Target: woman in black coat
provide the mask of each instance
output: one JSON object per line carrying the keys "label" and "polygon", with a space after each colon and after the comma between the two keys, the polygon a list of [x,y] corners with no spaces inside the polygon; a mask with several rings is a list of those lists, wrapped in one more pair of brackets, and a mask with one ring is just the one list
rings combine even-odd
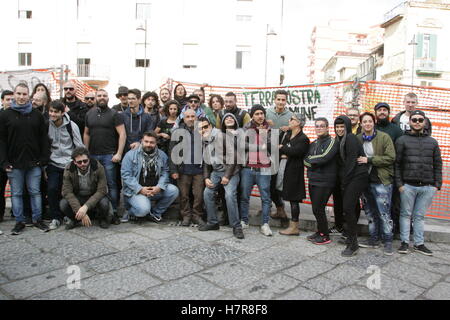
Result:
{"label": "woman in black coat", "polygon": [[280,153],[281,159],[287,159],[286,165],[283,178],[283,187],[282,194],[283,200],[290,201],[291,209],[291,220],[287,229],[280,231],[280,234],[285,235],[299,235],[299,229],[298,231],[299,221],[300,207],[299,203],[303,201],[306,197],[303,160],[308,151],[310,142],[309,138],[303,133],[303,129],[306,119],[304,115],[296,112],[289,121],[289,130],[284,137],[280,146]]}

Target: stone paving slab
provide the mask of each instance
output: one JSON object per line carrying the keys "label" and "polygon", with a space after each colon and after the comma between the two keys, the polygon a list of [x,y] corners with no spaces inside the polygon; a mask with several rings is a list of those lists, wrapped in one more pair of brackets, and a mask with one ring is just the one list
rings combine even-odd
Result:
{"label": "stone paving slab", "polygon": [[237,289],[249,286],[262,278],[268,276],[264,273],[260,272],[256,272],[251,268],[245,265],[243,265],[234,261],[235,262],[229,262],[201,272],[198,275],[219,286],[226,289],[231,290]]}
{"label": "stone paving slab", "polygon": [[299,263],[302,261],[305,261],[306,258],[299,255],[294,251],[292,250],[279,247],[274,247],[265,250],[261,252],[252,253],[242,258],[238,259],[239,262],[249,266],[259,271],[267,273],[272,273],[276,271],[280,271],[286,269]]}
{"label": "stone paving slab", "polygon": [[232,229],[225,227],[221,227],[221,229],[219,230],[196,232],[190,233],[189,236],[208,242],[212,242],[220,240],[234,237],[232,231]]}
{"label": "stone paving slab", "polygon": [[344,287],[344,285],[340,282],[321,276],[320,276],[313,279],[309,280],[302,284],[302,286],[312,290],[323,295],[327,295],[331,294]]}
{"label": "stone paving slab", "polygon": [[218,241],[218,243],[234,248],[241,251],[248,252],[253,253],[251,252],[256,252],[263,249],[269,248],[277,244],[269,237],[265,237],[259,234],[248,234],[247,231],[249,231],[244,229],[245,239],[238,239],[234,237]]}
{"label": "stone paving slab", "polygon": [[172,255],[173,256],[167,256],[151,260],[151,261],[140,264],[138,267],[144,271],[150,274],[166,281],[171,280],[177,279],[203,270],[203,267],[200,265],[192,262],[180,257]]}
{"label": "stone paving slab", "polygon": [[247,300],[270,300],[275,299],[282,295],[288,291],[294,288],[300,284],[300,282],[288,276],[281,274],[277,274],[277,275],[265,278],[242,289],[236,292],[235,295],[239,298]]}
{"label": "stone paving slab", "polygon": [[92,298],[83,293],[82,290],[73,289],[69,289],[66,287],[62,287],[60,288],[54,289],[47,292],[36,295],[28,299],[31,300],[60,300],[64,301],[71,300],[91,300]]}
{"label": "stone paving slab", "polygon": [[367,288],[355,286],[346,287],[333,293],[325,299],[329,300],[384,300],[384,298],[378,295]]}
{"label": "stone paving slab", "polygon": [[81,289],[88,295],[97,299],[121,299],[129,296],[137,292],[143,291],[149,288],[160,284],[160,281],[142,271],[134,266],[105,274],[97,275],[81,282]]}
{"label": "stone paving slab", "polygon": [[366,271],[360,268],[354,267],[350,265],[342,264],[331,270],[323,274],[323,278],[324,277],[338,281],[346,285],[351,285],[357,282],[358,280],[366,275]]}
{"label": "stone paving slab", "polygon": [[210,267],[224,262],[238,258],[244,255],[244,252],[216,243],[212,243],[208,244],[205,244],[195,248],[187,251],[182,254],[187,257],[193,260],[193,261],[206,267]]}
{"label": "stone paving slab", "polygon": [[312,290],[300,286],[288,292],[288,293],[277,298],[277,300],[321,300],[323,296],[320,294]]}
{"label": "stone paving slab", "polygon": [[146,237],[133,233],[128,232],[124,233],[120,233],[109,235],[98,239],[95,241],[103,243],[106,246],[116,249],[120,251],[126,250],[134,248],[138,246],[146,246],[155,243],[155,240],[150,239]]}
{"label": "stone paving slab", "polygon": [[159,286],[148,289],[143,293],[152,300],[207,300],[205,299],[213,300],[224,294],[226,292],[217,286],[197,276],[188,276]]}
{"label": "stone paving slab", "polygon": [[432,256],[426,256],[418,253],[409,254],[405,255],[398,259],[401,262],[413,265],[420,266],[420,268],[436,273],[444,275],[450,274],[450,261],[449,261]]}
{"label": "stone paving slab", "polygon": [[403,280],[423,288],[428,288],[436,283],[441,279],[441,275],[427,271],[421,268],[408,264],[401,262],[392,262],[381,268],[382,274],[386,274],[398,279]]}
{"label": "stone paving slab", "polygon": [[156,240],[160,240],[172,237],[174,233],[163,230],[155,228],[145,227],[139,227],[135,229],[134,228],[133,232],[140,235]]}
{"label": "stone paving slab", "polygon": [[[388,299],[397,300],[412,300],[416,299],[426,291],[420,287],[405,281],[393,278],[386,274],[382,273],[380,279],[380,289],[375,289],[371,290],[373,293],[378,294]],[[363,287],[367,287],[367,283],[368,277],[366,277],[362,279],[361,278],[358,284]]]}
{"label": "stone paving slab", "polygon": [[441,300],[450,300],[450,283],[446,282],[442,282],[444,283],[440,283],[435,286],[425,294],[426,299]]}
{"label": "stone paving slab", "polygon": [[[17,299],[22,299],[30,297],[34,295],[38,295],[51,289],[54,289],[62,286],[66,286],[68,277],[71,275],[67,273],[67,268],[64,268],[47,273],[35,276],[21,280],[9,283],[1,286],[1,288],[11,296]],[[80,279],[84,279],[89,277],[93,275],[92,273],[80,268]]]}
{"label": "stone paving slab", "polygon": [[298,280],[302,281],[306,281],[324,273],[336,267],[331,264],[317,260],[307,260],[289,269],[283,271],[283,273]]}

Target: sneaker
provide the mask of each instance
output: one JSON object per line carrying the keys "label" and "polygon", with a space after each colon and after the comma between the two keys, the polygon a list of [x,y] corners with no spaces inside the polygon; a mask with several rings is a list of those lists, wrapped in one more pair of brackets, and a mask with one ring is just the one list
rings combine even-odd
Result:
{"label": "sneaker", "polygon": [[198,229],[199,231],[203,231],[218,230],[220,229],[220,227],[218,223],[217,224],[213,224],[207,223],[206,224],[200,225]]}
{"label": "sneaker", "polygon": [[109,228],[109,227],[111,223],[112,222],[108,221],[110,219],[101,219],[99,223],[100,228],[105,229]]}
{"label": "sneaker", "polygon": [[25,217],[25,226],[28,227],[33,227],[34,225],[32,221],[32,218],[30,217]]}
{"label": "sneaker", "polygon": [[332,235],[337,235],[342,233],[343,229],[340,229],[335,226],[331,228],[328,231],[329,234]]}
{"label": "sneaker", "polygon": [[50,230],[54,230],[58,228],[61,224],[60,220],[56,219],[53,219],[50,224],[49,227]]}
{"label": "sneaker", "polygon": [[409,251],[409,247],[408,243],[404,242],[402,242],[400,248],[398,249],[398,253],[403,254],[407,254]]}
{"label": "sneaker", "polygon": [[266,236],[272,236],[272,232],[268,223],[266,223],[262,225],[260,230],[262,234],[264,234]]}
{"label": "sneaker", "polygon": [[315,233],[308,236],[307,235],[307,240],[309,241],[313,241],[316,237],[320,235],[320,234],[319,232],[315,232]]}
{"label": "sneaker", "polygon": [[18,235],[22,232],[25,227],[25,224],[21,222],[17,222],[11,232],[11,235]]}
{"label": "sneaker", "polygon": [[249,224],[242,220],[241,223],[242,230],[243,229],[249,229]]}
{"label": "sneaker", "polygon": [[393,253],[392,242],[387,242],[384,245],[384,247],[383,251],[385,255],[389,256],[393,255],[394,251]]}
{"label": "sneaker", "polygon": [[65,230],[70,230],[76,227],[77,226],[77,222],[74,220],[69,219],[66,224],[65,226]]}
{"label": "sneaker", "polygon": [[347,237],[340,237],[340,240],[339,238],[338,243],[344,245],[348,245],[350,242],[349,238]]}
{"label": "sneaker", "polygon": [[244,239],[244,235],[243,230],[241,227],[235,227],[237,228],[233,228],[233,235],[238,239]]}
{"label": "sneaker", "polygon": [[3,233],[0,229],[0,235],[4,234]]}
{"label": "sneaker", "polygon": [[359,250],[357,245],[355,246],[351,244],[348,244],[345,250],[341,252],[341,256],[346,257],[350,257],[356,255],[358,251]]}
{"label": "sneaker", "polygon": [[331,243],[329,236],[325,235],[321,233],[320,233],[312,240],[312,244],[313,243],[317,245],[322,245]]}
{"label": "sneaker", "polygon": [[111,218],[110,223],[114,224],[115,225],[120,225],[121,221],[122,220],[118,217],[116,211]]}
{"label": "sneaker", "polygon": [[158,223],[162,220],[161,216],[156,215],[151,212],[149,214],[150,221],[152,221],[156,223]]}
{"label": "sneaker", "polygon": [[125,212],[120,220],[121,223],[128,223],[130,219],[128,212]]}
{"label": "sneaker", "polygon": [[424,244],[418,246],[414,245],[414,251],[416,251],[417,252],[428,256],[432,256],[433,254],[433,252],[427,248],[426,248]]}
{"label": "sneaker", "polygon": [[191,219],[193,223],[199,225],[197,226],[201,226],[205,224],[205,223],[202,219],[201,217],[194,215],[193,215]]}
{"label": "sneaker", "polygon": [[380,245],[379,241],[375,241],[369,238],[359,243],[359,247],[366,248],[377,249],[381,246]]}
{"label": "sneaker", "polygon": [[44,232],[46,232],[50,231],[49,227],[41,220],[38,221],[33,224],[34,226],[35,227],[39,229]]}
{"label": "sneaker", "polygon": [[191,217],[189,216],[185,216],[182,221],[181,226],[187,227],[190,226],[191,222]]}

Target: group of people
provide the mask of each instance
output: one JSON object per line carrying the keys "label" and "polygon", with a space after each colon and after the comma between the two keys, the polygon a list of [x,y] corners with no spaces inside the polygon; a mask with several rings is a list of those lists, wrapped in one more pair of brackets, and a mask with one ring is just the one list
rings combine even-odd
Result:
{"label": "group of people", "polygon": [[[398,253],[408,253],[411,224],[413,229],[413,250],[426,255],[433,254],[424,244],[424,218],[435,193],[442,186],[442,161],[437,141],[431,137],[431,123],[423,111],[417,110],[418,98],[413,92],[405,96],[405,110],[390,120],[390,106],[386,103],[376,103],[373,113],[351,108],[333,121],[334,138],[330,134],[330,124],[327,118],[314,119],[315,137],[307,137],[303,131],[306,121],[305,114],[291,112],[287,107],[288,92],[280,89],[274,93],[274,106],[267,108],[257,104],[247,111],[237,107],[237,95],[230,91],[225,96],[211,95],[207,106],[203,87],[189,94],[181,83],[175,87],[172,99],[170,90],[163,88],[159,94],[120,87],[116,96],[121,102],[110,109],[108,92],[102,89],[87,93],[82,101],[77,98],[75,85],[68,81],[64,86],[64,99],[53,101],[46,86],[40,83],[31,92],[26,84],[19,83],[13,91],[3,91],[1,96],[2,106],[0,113],[0,222],[5,212],[4,192],[7,179],[11,185],[12,210],[16,223],[11,233],[18,236],[28,223],[45,232],[60,227],[65,219],[65,229],[72,229],[79,225],[91,226],[95,218],[103,229],[122,222],[149,220],[159,223],[163,215],[178,199],[182,226],[198,225],[199,231],[218,230],[224,223],[224,212],[236,238],[243,239],[245,229],[249,227],[249,203],[254,184],[258,186],[261,202],[261,234],[272,236],[269,219],[280,219],[284,226],[279,234],[298,236],[300,207],[308,189],[314,215],[317,221],[317,231],[306,238],[314,244],[323,245],[330,243],[332,234],[341,234],[345,248],[341,254],[347,257],[355,255],[359,248],[378,248],[382,244],[385,255],[394,254],[392,245],[394,232],[400,232],[401,242]],[[362,205],[368,220],[370,236],[366,241],[357,242],[357,225]],[[335,226],[329,227],[325,209],[332,194],[334,205]],[[50,226],[42,220],[46,206],[48,200]],[[122,193],[125,212],[122,216],[117,215]],[[284,212],[285,200],[290,204],[291,218]],[[218,214],[217,203],[222,205],[222,215]],[[304,168],[307,168],[308,185],[306,185]],[[272,201],[277,210],[271,213]]]}

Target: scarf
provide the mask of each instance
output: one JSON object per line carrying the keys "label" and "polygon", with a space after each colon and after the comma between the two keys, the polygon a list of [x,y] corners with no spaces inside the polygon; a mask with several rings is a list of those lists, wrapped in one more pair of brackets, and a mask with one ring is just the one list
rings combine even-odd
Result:
{"label": "scarf", "polygon": [[364,142],[370,142],[375,138],[377,134],[377,133],[375,129],[373,135],[367,136],[363,131],[362,136]]}
{"label": "scarf", "polygon": [[11,110],[12,109],[21,113],[22,114],[28,114],[32,112],[32,105],[30,101],[27,104],[23,105],[18,105],[15,100],[12,100],[11,106]]}
{"label": "scarf", "polygon": [[161,169],[158,165],[159,156],[158,155],[158,149],[156,146],[154,150],[151,154],[146,153],[141,146],[141,152],[143,156],[142,165],[144,180],[147,176],[153,167],[156,171],[156,177],[159,177],[161,172],[160,173]]}

